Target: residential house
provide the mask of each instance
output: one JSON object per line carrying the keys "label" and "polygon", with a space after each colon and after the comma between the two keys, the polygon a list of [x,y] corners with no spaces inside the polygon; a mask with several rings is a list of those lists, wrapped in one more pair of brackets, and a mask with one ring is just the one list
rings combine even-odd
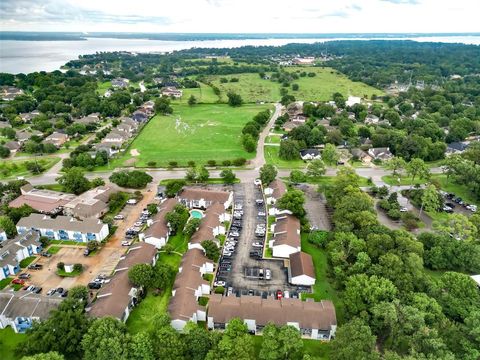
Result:
{"label": "residential house", "polygon": [[21,145],[20,142],[16,141],[10,141],[6,143],[5,144],[4,146],[9,149],[12,154],[16,153],[17,151],[21,149]]}
{"label": "residential house", "polygon": [[6,101],[10,101],[15,99],[17,96],[22,95],[24,94],[23,90],[20,89],[12,86],[3,86],[0,91],[2,100]]}
{"label": "residential house", "polygon": [[231,206],[233,199],[233,192],[229,191],[223,191],[203,189],[194,187],[186,187],[178,196],[178,201],[190,209],[194,208],[203,209],[207,209],[211,205],[215,203],[219,203],[223,205],[225,210]]}
{"label": "residential house", "polygon": [[168,310],[171,320],[171,326],[178,331],[182,331],[188,321],[192,321],[196,323],[199,321],[206,321],[206,310],[204,306],[199,305],[198,300],[201,296],[208,296],[210,293],[210,283],[203,279],[203,275],[213,273],[214,271],[214,263],[205,256],[202,250],[198,249],[189,249],[183,256],[172,290],[172,296],[168,306]]}
{"label": "residential house", "polygon": [[360,97],[350,96],[347,98],[346,105],[346,106],[351,107],[355,105],[355,104],[359,104],[361,103],[361,99]]}
{"label": "residential house", "polygon": [[358,148],[352,148],[350,152],[355,159],[357,159],[366,165],[369,165],[373,159],[368,153]]}
{"label": "residential house", "polygon": [[31,328],[34,322],[44,320],[49,317],[52,310],[57,308],[64,298],[58,297],[48,297],[43,295],[18,291],[14,292],[5,290],[0,292],[0,329],[6,328],[7,326],[11,326],[15,333],[24,333],[30,328]]}
{"label": "residential house", "polygon": [[302,123],[305,123],[307,119],[307,117],[303,114],[297,114],[290,118],[290,121]]}
{"label": "residential house", "polygon": [[45,138],[44,142],[46,143],[50,143],[54,145],[58,148],[60,148],[63,144],[69,140],[69,136],[67,134],[58,132],[55,132]]}
{"label": "residential house", "polygon": [[83,124],[85,125],[98,123],[100,120],[99,114],[95,113],[93,113],[79,119],[75,119],[74,122],[77,123]]}
{"label": "residential house", "polygon": [[212,294],[208,304],[208,316],[207,324],[209,329],[214,330],[223,330],[227,327],[230,320],[234,318],[238,318],[242,319],[251,333],[259,335],[262,334],[263,329],[268,323],[272,323],[278,326],[287,325],[291,325],[299,330],[303,338],[318,340],[330,340],[335,334],[337,325],[335,308],[332,302],[328,300],[323,300],[317,303],[312,299],[307,299],[307,301],[302,301],[301,299],[285,298],[277,300],[271,297],[264,299],[259,296],[231,296],[225,297],[218,294]]}
{"label": "residential house", "polygon": [[166,87],[161,90],[162,97],[163,96],[165,96],[177,98],[181,98],[183,94],[183,91],[176,88],[176,87],[170,86],[172,87]]}
{"label": "residential house", "polygon": [[137,122],[144,122],[148,121],[148,117],[146,113],[141,111],[136,110],[132,115],[132,119]]}
{"label": "residential house", "polygon": [[41,252],[42,248],[39,233],[35,231],[29,231],[14,237],[16,238],[2,241],[2,247],[0,250],[0,280],[12,275],[14,275],[20,272],[20,262],[24,259],[37,254]]}
{"label": "residential house", "polygon": [[108,133],[102,141],[103,142],[113,143],[117,143],[121,146],[129,137],[129,135],[125,132],[114,129]]}
{"label": "residential house", "polygon": [[273,205],[285,194],[287,190],[286,186],[281,180],[277,179],[273,181],[270,184],[264,188],[264,194],[268,205]]}
{"label": "residential house", "polygon": [[469,146],[470,143],[466,141],[462,142],[454,142],[447,145],[446,154],[449,155],[456,154],[460,154],[464,152]]}
{"label": "residential house", "polygon": [[109,142],[103,141],[105,142],[98,143],[94,145],[94,149],[98,152],[101,151],[105,151],[109,157],[119,152],[122,144],[120,144],[117,142]]}
{"label": "residential house", "polygon": [[378,116],[372,114],[368,114],[365,119],[364,122],[366,125],[374,125],[379,123],[380,119]]}
{"label": "residential house", "polygon": [[132,133],[133,134],[136,128],[129,124],[125,123],[121,123],[115,128],[119,131],[124,132],[128,134],[129,134],[130,137]]}
{"label": "residential house", "polygon": [[390,151],[388,147],[383,147],[385,148],[372,148],[368,149],[368,154],[375,160],[387,161],[393,157],[393,155]]}
{"label": "residential house", "polygon": [[129,83],[129,80],[124,78],[116,78],[111,80],[111,86],[115,88],[124,88],[128,87]]}
{"label": "residential house", "polygon": [[167,220],[165,218],[166,214],[174,209],[175,206],[178,202],[174,199],[170,198],[165,200],[164,202],[160,204],[159,209],[156,215],[154,216],[153,221],[146,230],[143,235],[143,241],[149,244],[154,245],[158,249],[162,248],[167,242],[169,238],[170,230]]}
{"label": "residential house", "polygon": [[215,238],[220,235],[225,235],[226,231],[225,222],[231,220],[230,214],[225,211],[224,205],[218,202],[209,206],[205,212],[199,227],[190,239],[188,246],[189,249],[196,248],[202,250],[201,242],[205,240],[214,240],[219,246],[219,241]]}
{"label": "residential house", "polygon": [[69,216],[58,216],[55,218],[40,214],[33,213],[28,216],[20,219],[16,226],[18,232],[22,234],[30,230],[38,230],[42,236],[57,240],[71,240],[81,242],[97,241],[99,242],[105,239],[109,234],[109,226],[97,219],[92,219],[78,220]]}
{"label": "residential house", "polygon": [[289,282],[294,285],[305,286],[313,286],[316,280],[315,271],[312,258],[309,254],[300,251],[289,255],[289,261],[288,274]]}
{"label": "residential house", "polygon": [[25,123],[30,122],[36,117],[40,115],[40,111],[36,110],[33,111],[28,113],[20,113],[19,116],[22,121],[25,122]]}
{"label": "residential house", "polygon": [[272,248],[272,253],[274,257],[289,258],[290,254],[292,254],[301,251],[300,226],[300,221],[294,216],[290,214],[282,214],[277,216],[274,224],[272,224],[271,229],[273,236],[271,240],[269,240],[269,247]]}
{"label": "residential house", "polygon": [[29,140],[32,135],[32,134],[25,131],[17,131],[16,134],[17,141],[22,145],[27,141]]}
{"label": "residential house", "polygon": [[31,184],[27,184],[20,188],[21,195],[9,203],[9,207],[18,208],[24,205],[28,205],[37,211],[44,214],[55,215],[61,213],[64,205],[75,199],[75,195],[54,191],[42,189],[35,189]]}
{"label": "residential house", "polygon": [[321,157],[320,151],[317,149],[303,149],[305,150],[300,150],[300,156],[302,159],[303,160],[309,160],[320,159]]}
{"label": "residential house", "polygon": [[113,186],[100,186],[87,191],[77,196],[72,200],[63,206],[64,214],[70,216],[81,219],[92,218],[99,218],[108,212],[109,207],[108,206],[109,198],[117,189]]}
{"label": "residential house", "polygon": [[139,124],[136,121],[129,117],[120,117],[119,119],[121,124],[125,124],[130,126],[132,127],[134,131],[138,129]]}
{"label": "residential house", "polygon": [[303,102],[299,101],[297,101],[288,105],[286,109],[287,113],[288,114],[290,119],[298,115],[303,115]]}
{"label": "residential house", "polygon": [[128,270],[138,264],[144,264],[155,265],[157,258],[157,249],[152,245],[140,242],[131,247],[116,266],[111,281],[104,285],[98,293],[94,302],[87,307],[87,313],[93,317],[100,318],[109,316],[117,319],[123,322],[126,322],[132,310],[137,304],[141,298],[144,289],[135,286],[131,283],[128,277]]}
{"label": "residential house", "polygon": [[301,124],[300,122],[288,121],[282,125],[283,130],[287,132],[289,132],[294,129],[300,126]]}
{"label": "residential house", "polygon": [[313,57],[297,57],[293,59],[292,62],[295,65],[313,65],[315,62],[315,58]]}

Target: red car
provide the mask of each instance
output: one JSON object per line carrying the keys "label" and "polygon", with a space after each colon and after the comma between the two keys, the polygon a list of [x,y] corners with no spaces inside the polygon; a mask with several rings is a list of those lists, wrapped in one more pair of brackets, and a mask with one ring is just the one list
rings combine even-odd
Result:
{"label": "red car", "polygon": [[16,278],[16,280],[15,278],[12,282],[12,284],[17,284],[24,285],[25,283],[25,281],[21,279]]}
{"label": "red car", "polygon": [[279,300],[283,298],[283,294],[281,290],[277,290],[276,295],[277,300]]}

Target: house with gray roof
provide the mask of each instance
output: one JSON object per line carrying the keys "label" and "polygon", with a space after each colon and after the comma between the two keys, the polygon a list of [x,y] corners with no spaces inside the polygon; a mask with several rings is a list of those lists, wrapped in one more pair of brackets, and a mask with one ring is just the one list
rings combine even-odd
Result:
{"label": "house with gray roof", "polygon": [[42,248],[40,241],[40,236],[38,232],[34,231],[28,231],[26,232],[15,237],[16,238],[2,241],[2,247],[0,250],[0,280],[12,275],[17,274],[20,270],[20,262],[26,258],[37,254],[41,252]]}
{"label": "house with gray roof", "polygon": [[39,231],[41,235],[56,240],[71,240],[80,242],[101,241],[105,239],[109,234],[109,229],[108,225],[97,219],[93,218],[78,220],[69,216],[57,216],[55,219],[45,215],[32,213],[28,216],[20,219],[16,226],[18,233],[22,234],[30,230],[35,230]]}

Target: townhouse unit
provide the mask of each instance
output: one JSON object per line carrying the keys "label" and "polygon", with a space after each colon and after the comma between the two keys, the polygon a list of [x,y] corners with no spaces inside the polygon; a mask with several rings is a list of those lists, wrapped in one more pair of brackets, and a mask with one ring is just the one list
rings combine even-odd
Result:
{"label": "townhouse unit", "polygon": [[292,254],[291,253],[289,259],[288,276],[289,282],[294,285],[305,286],[314,286],[316,279],[314,266],[312,258],[309,254],[300,251]]}
{"label": "townhouse unit", "polygon": [[175,98],[181,98],[183,94],[183,91],[176,88],[176,87],[170,86],[172,87],[167,87],[163,88],[161,92],[162,96],[174,97]]}
{"label": "townhouse unit", "polygon": [[190,187],[186,187],[178,196],[178,201],[190,209],[194,208],[201,209],[206,209],[214,203],[219,203],[223,205],[225,210],[231,206],[233,199],[233,191],[226,191],[212,190]]}
{"label": "townhouse unit", "polygon": [[208,309],[207,324],[209,329],[223,330],[227,327],[230,320],[234,318],[238,318],[242,319],[251,333],[256,334],[262,334],[263,329],[269,322],[279,326],[288,325],[295,327],[299,330],[303,338],[328,341],[334,336],[337,325],[335,309],[333,303],[327,300],[316,302],[311,299],[304,301],[300,299],[284,299],[276,300],[271,297],[264,299],[259,296],[243,296],[239,297],[231,296],[225,297],[218,294],[212,294],[208,304]]}
{"label": "townhouse unit", "polygon": [[269,241],[269,247],[272,248],[273,257],[289,258],[291,254],[301,251],[300,225],[300,221],[293,215],[285,213],[276,217],[276,221],[271,227],[272,237]]}
{"label": "townhouse unit", "polygon": [[29,231],[19,235],[13,239],[6,240],[2,242],[2,247],[0,250],[0,280],[12,275],[16,275],[20,270],[20,262],[24,259],[37,254],[41,252],[42,248],[40,241],[40,236],[38,232],[34,231]]}
{"label": "townhouse unit", "polygon": [[47,319],[53,309],[57,308],[64,298],[45,296],[38,294],[21,292],[1,291],[0,294],[0,329],[6,328],[7,326],[11,326],[15,333],[24,333],[32,326],[35,321],[39,321]]}
{"label": "townhouse unit", "polygon": [[69,136],[67,134],[58,132],[55,132],[45,138],[44,143],[50,143],[54,145],[58,148],[59,148],[69,140]]}
{"label": "townhouse unit", "polygon": [[212,203],[203,214],[200,225],[196,232],[191,236],[188,246],[189,249],[194,248],[203,249],[201,246],[201,242],[205,240],[214,240],[219,246],[219,242],[215,237],[226,234],[226,230],[225,222],[231,220],[231,214],[226,211],[224,206],[220,203]]}
{"label": "townhouse unit", "polygon": [[210,293],[210,283],[203,279],[203,274],[214,273],[214,263],[205,256],[202,250],[198,249],[190,249],[184,255],[172,289],[172,296],[168,306],[168,310],[171,320],[171,326],[178,331],[182,331],[188,321],[192,321],[196,323],[199,321],[206,321],[206,308],[198,303],[198,299],[202,296],[208,296]]}
{"label": "townhouse unit", "polygon": [[108,316],[113,317],[123,322],[126,322],[132,310],[137,304],[141,298],[144,289],[135,286],[131,283],[128,277],[128,270],[135,265],[140,264],[148,264],[154,266],[156,263],[158,254],[156,248],[152,245],[141,242],[131,247],[125,255],[121,258],[114,271],[113,276],[109,282],[101,288],[96,297],[95,301],[87,307],[87,313],[91,316],[99,318]]}
{"label": "townhouse unit", "polygon": [[174,209],[175,205],[178,203],[175,199],[169,198],[171,199],[167,199],[159,205],[159,209],[157,213],[153,218],[153,221],[146,230],[141,237],[145,242],[154,246],[158,249],[162,248],[167,242],[169,238],[170,230],[168,223],[165,218],[166,214]]}
{"label": "townhouse unit", "polygon": [[7,236],[5,231],[2,229],[0,229],[0,245],[3,241],[7,240]]}
{"label": "townhouse unit", "polygon": [[33,213],[28,216],[21,219],[16,225],[18,233],[22,234],[30,230],[38,230],[42,236],[57,240],[71,240],[80,242],[101,241],[105,239],[109,234],[109,226],[97,219],[92,218],[83,220],[78,220],[69,216],[57,216],[55,219],[45,215]]}
{"label": "townhouse unit", "polygon": [[277,180],[272,181],[268,186],[264,187],[264,193],[267,205],[273,205],[286,193],[287,189],[285,184],[280,180],[276,179]]}

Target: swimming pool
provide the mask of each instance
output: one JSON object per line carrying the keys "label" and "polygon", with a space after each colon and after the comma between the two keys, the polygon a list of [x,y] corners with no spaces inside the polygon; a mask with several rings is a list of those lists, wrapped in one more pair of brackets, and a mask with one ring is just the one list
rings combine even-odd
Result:
{"label": "swimming pool", "polygon": [[190,214],[192,218],[202,219],[203,215],[202,211],[197,210],[194,210],[190,211]]}

